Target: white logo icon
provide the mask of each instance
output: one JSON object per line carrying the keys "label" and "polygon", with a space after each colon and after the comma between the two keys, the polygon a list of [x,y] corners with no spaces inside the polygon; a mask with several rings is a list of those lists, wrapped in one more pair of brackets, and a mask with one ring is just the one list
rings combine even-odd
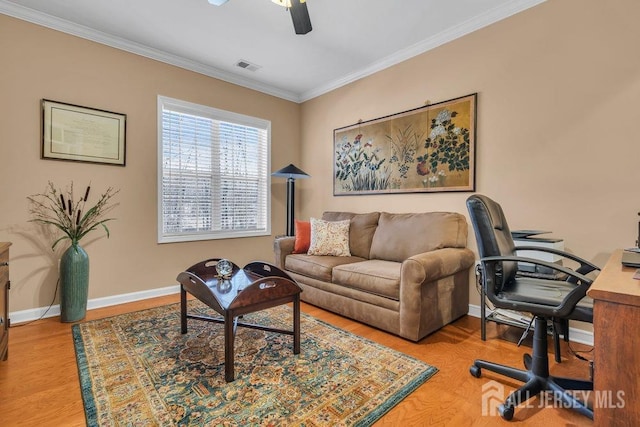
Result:
{"label": "white logo icon", "polygon": [[498,406],[504,402],[504,386],[499,382],[491,380],[482,385],[482,416],[499,416]]}

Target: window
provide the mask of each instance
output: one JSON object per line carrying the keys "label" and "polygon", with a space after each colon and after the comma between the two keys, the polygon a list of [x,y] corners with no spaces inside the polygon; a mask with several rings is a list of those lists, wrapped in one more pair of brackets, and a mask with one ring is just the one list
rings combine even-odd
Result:
{"label": "window", "polygon": [[158,239],[159,243],[270,235],[270,177],[269,172],[270,125],[269,121],[165,97],[158,96],[158,143],[159,147],[158,188]]}

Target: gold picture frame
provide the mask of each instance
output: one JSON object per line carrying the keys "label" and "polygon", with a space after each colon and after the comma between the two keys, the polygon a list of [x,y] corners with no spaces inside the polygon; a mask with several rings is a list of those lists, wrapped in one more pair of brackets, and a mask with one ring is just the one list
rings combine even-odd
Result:
{"label": "gold picture frame", "polygon": [[426,192],[475,192],[476,107],[478,94],[469,95],[433,104],[340,128],[334,130],[334,195],[351,195]]}
{"label": "gold picture frame", "polygon": [[46,159],[73,161],[125,166],[126,156],[126,115],[118,113],[43,99],[42,103],[42,128],[43,132],[41,158]]}

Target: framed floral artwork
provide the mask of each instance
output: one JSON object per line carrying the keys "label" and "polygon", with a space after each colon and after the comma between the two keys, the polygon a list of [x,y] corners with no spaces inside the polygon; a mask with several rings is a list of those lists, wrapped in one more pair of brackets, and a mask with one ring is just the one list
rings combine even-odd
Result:
{"label": "framed floral artwork", "polygon": [[429,105],[340,128],[334,130],[334,195],[351,195],[420,192],[475,192],[475,146],[477,93],[465,96]]}

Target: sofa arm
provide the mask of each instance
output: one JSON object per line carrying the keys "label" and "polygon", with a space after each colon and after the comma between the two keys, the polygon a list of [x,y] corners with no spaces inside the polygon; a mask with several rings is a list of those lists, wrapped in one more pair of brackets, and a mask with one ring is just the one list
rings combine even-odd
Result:
{"label": "sofa arm", "polygon": [[400,299],[400,335],[415,341],[419,340],[428,334],[453,321],[468,312],[469,294],[469,270],[475,262],[475,255],[469,248],[443,248],[410,257],[403,262],[401,268]]}
{"label": "sofa arm", "polygon": [[284,270],[285,260],[286,256],[292,253],[294,248],[295,238],[294,236],[287,236],[285,237],[279,237],[274,240],[274,244],[275,264],[280,269]]}
{"label": "sofa arm", "polygon": [[421,283],[432,282],[470,268],[475,263],[475,255],[469,248],[444,248],[415,255],[405,260],[402,264],[402,277],[416,283]]}

